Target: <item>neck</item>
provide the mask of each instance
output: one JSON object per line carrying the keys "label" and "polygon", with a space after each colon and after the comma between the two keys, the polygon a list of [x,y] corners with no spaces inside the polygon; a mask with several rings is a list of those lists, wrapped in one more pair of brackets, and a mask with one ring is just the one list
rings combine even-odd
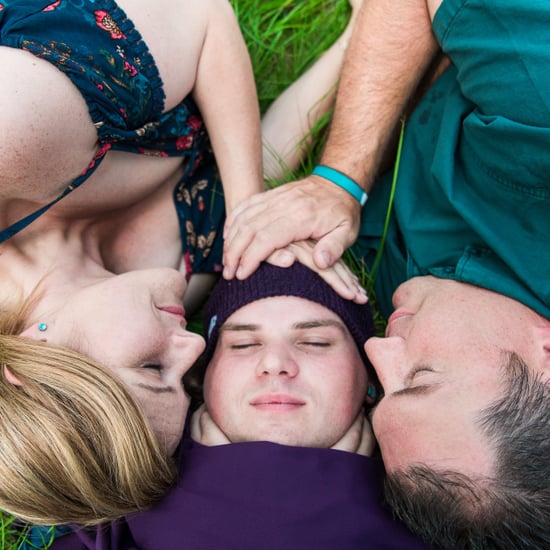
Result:
{"label": "neck", "polygon": [[20,299],[27,299],[39,286],[42,297],[39,303],[44,306],[66,296],[74,289],[79,288],[99,278],[112,275],[104,267],[99,250],[99,242],[84,224],[72,224],[67,227],[58,227],[25,232],[3,244],[0,249],[0,303],[7,307]]}

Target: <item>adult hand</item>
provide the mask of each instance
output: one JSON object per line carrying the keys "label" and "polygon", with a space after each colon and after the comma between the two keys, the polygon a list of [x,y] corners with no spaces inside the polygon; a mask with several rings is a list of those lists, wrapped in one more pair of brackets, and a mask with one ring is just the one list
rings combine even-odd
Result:
{"label": "adult hand", "polygon": [[371,426],[362,409],[352,425],[342,438],[331,447],[333,449],[345,451],[367,456],[371,456],[375,448],[376,442]]}
{"label": "adult hand", "polygon": [[203,403],[194,413],[191,420],[191,436],[193,440],[206,446],[213,446],[229,444],[231,442],[219,427],[213,420]]}
{"label": "adult hand", "polygon": [[360,221],[360,205],[348,192],[318,176],[310,176],[304,179],[282,185],[274,189],[252,196],[238,205],[227,219],[224,234],[225,241],[223,262],[224,266],[224,277],[228,279],[235,277],[243,279],[248,276],[271,254],[293,242],[311,239],[316,241],[313,253],[313,261],[319,269],[325,269],[333,265],[356,239]]}
{"label": "adult hand", "polygon": [[318,273],[321,278],[332,287],[335,292],[345,299],[353,300],[358,303],[366,303],[368,299],[365,289],[360,284],[358,278],[344,262],[340,259],[330,267],[326,269],[320,269],[315,263],[313,259],[313,254],[317,242],[309,239],[293,243],[282,249],[278,250],[270,255],[266,261],[278,267],[290,267],[296,260]]}

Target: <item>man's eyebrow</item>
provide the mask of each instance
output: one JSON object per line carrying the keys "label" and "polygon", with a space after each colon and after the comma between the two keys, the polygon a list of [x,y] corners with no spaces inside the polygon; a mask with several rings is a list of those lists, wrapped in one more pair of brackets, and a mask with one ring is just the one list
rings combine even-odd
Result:
{"label": "man's eyebrow", "polygon": [[[300,330],[324,327],[336,327],[344,333],[346,333],[346,326],[341,322],[334,319],[313,319],[311,320],[303,321],[292,324],[292,329],[296,330]],[[256,331],[261,329],[263,325],[256,323],[227,323],[221,326],[221,331]]]}
{"label": "man's eyebrow", "polygon": [[171,393],[176,393],[176,389],[170,386],[154,386],[142,383],[138,383],[137,386],[152,392],[156,394]]}
{"label": "man's eyebrow", "polygon": [[307,329],[323,327],[334,327],[339,329],[345,334],[347,330],[344,324],[340,321],[333,319],[315,319],[313,320],[296,323],[291,327],[294,329]]}
{"label": "man's eyebrow", "polygon": [[226,323],[220,328],[221,332],[226,331],[255,331],[260,329],[260,325],[248,323],[249,324],[241,323]]}

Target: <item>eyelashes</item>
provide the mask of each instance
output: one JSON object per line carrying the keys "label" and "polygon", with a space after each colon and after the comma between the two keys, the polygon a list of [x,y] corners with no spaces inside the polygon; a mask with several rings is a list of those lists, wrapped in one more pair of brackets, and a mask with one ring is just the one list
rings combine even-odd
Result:
{"label": "eyelashes", "polygon": [[[322,341],[305,341],[301,342],[298,342],[294,345],[301,346],[306,346],[322,348],[328,348],[332,346],[332,342]],[[238,343],[230,344],[229,348],[233,350],[240,350],[249,349],[255,347],[261,347],[263,344],[256,342],[252,343]]]}
{"label": "eyelashes", "polygon": [[409,374],[408,378],[408,382],[409,386],[419,377],[421,377],[426,374],[435,372],[433,368],[430,367],[425,365],[421,365],[413,369],[413,371]]}
{"label": "eyelashes", "polygon": [[145,364],[140,367],[145,369],[159,372],[163,370],[163,366],[159,364]]}

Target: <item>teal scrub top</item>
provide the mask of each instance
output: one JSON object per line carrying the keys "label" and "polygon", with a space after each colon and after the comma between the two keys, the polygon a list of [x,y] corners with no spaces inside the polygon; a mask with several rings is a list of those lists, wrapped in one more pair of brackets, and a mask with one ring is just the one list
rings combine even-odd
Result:
{"label": "teal scrub top", "polygon": [[[545,0],[514,2],[510,0],[444,0],[434,19],[433,28],[443,50],[453,63],[428,91],[407,122],[389,227],[375,284],[378,301],[383,313],[387,315],[392,311],[391,296],[399,284],[415,276],[430,275],[476,285],[513,298],[550,320],[550,85],[550,4]],[[392,173],[387,173],[376,185],[363,212],[359,239],[354,247],[355,254],[371,265],[379,245],[389,201]]]}

